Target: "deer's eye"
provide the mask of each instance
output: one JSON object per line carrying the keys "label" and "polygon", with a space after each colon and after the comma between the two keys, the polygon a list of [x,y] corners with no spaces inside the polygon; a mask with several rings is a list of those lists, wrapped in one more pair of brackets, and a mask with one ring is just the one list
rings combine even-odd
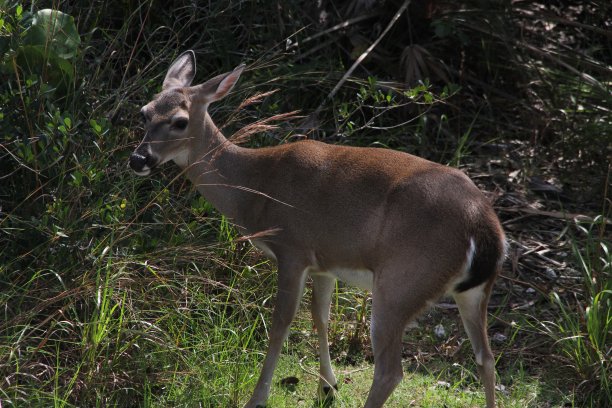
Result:
{"label": "deer's eye", "polygon": [[172,123],[171,127],[174,129],[179,130],[183,130],[187,127],[188,123],[188,119],[184,118],[179,118]]}
{"label": "deer's eye", "polygon": [[140,112],[141,119],[143,123],[146,123],[147,121],[147,117],[144,111],[142,109]]}

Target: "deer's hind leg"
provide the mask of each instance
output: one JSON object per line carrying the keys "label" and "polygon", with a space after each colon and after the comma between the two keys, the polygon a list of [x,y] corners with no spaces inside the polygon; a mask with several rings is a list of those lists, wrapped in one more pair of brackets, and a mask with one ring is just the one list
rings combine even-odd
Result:
{"label": "deer's hind leg", "polygon": [[459,293],[454,293],[453,296],[457,305],[466,331],[472,345],[478,370],[485,389],[486,403],[487,408],[495,408],[495,363],[493,354],[490,348],[487,332],[487,306],[491,291],[492,286],[492,282],[486,282],[476,287]]}
{"label": "deer's hind leg", "polygon": [[407,323],[418,315],[427,305],[431,299],[423,295],[415,282],[401,282],[404,287],[398,285],[398,281],[391,276],[385,277],[380,276],[375,278],[372,296],[371,338],[374,357],[374,378],[364,408],[381,408],[403,377],[402,358],[402,337]]}

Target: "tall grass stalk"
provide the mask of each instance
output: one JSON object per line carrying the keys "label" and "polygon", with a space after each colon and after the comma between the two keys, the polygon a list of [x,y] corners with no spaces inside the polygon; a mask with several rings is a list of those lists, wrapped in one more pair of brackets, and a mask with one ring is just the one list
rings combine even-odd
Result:
{"label": "tall grass stalk", "polygon": [[557,306],[558,314],[556,321],[543,322],[546,331],[555,341],[555,348],[561,355],[568,366],[574,370],[580,380],[576,387],[585,407],[605,406],[612,398],[612,383],[610,379],[610,363],[612,356],[610,345],[612,338],[612,256],[610,252],[610,243],[600,234],[599,225],[606,220],[600,217],[588,225],[579,224],[576,226],[582,239],[575,238],[572,243],[573,252],[582,277],[580,292],[575,294],[573,302],[562,298],[555,291],[551,295],[552,302]]}

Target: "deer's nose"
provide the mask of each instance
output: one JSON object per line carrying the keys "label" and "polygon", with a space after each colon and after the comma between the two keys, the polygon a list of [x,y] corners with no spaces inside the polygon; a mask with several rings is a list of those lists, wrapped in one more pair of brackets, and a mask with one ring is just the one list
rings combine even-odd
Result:
{"label": "deer's nose", "polygon": [[129,164],[132,169],[137,172],[141,172],[145,170],[145,166],[149,165],[149,161],[150,161],[149,157],[148,157],[136,152],[133,152],[130,156],[129,160]]}

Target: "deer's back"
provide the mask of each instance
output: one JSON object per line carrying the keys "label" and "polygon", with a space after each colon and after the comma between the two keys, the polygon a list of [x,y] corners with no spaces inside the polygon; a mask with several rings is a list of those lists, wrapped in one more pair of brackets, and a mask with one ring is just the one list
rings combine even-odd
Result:
{"label": "deer's back", "polygon": [[331,251],[330,258],[346,258],[358,263],[360,257],[371,258],[371,251],[384,255],[385,249],[375,247],[378,242],[394,242],[411,247],[427,245],[439,241],[440,236],[463,238],[466,234],[465,225],[482,212],[492,212],[485,198],[469,178],[459,171],[412,155],[387,149],[335,146],[313,141],[304,141],[275,147],[254,150],[251,169],[252,188],[265,194],[253,197],[249,204],[253,216],[246,226],[250,233],[276,228],[276,234],[267,238],[272,244],[312,249],[319,257]]}

